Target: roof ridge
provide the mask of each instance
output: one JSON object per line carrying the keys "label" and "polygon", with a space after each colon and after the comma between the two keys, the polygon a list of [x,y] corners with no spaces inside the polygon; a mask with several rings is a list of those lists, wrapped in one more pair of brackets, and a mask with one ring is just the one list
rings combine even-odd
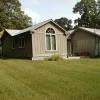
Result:
{"label": "roof ridge", "polygon": [[[44,21],[43,21],[35,25],[33,25],[29,27],[22,30],[18,30],[6,29],[4,30],[8,31],[8,33],[12,36],[18,35],[19,34],[24,33],[28,31],[33,31],[42,26],[48,23],[48,22],[52,22],[61,29],[65,32],[67,31],[64,29],[56,23],[51,19],[49,19]],[[14,32],[15,31],[17,32]]]}

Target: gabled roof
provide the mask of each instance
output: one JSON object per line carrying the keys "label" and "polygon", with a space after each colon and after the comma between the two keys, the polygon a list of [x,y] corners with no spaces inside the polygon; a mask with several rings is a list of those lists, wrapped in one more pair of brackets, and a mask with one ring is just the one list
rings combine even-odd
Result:
{"label": "gabled roof", "polygon": [[72,34],[78,30],[82,30],[90,33],[95,35],[100,36],[100,29],[90,28],[80,27],[78,28],[72,32],[70,33]]}
{"label": "gabled roof", "polygon": [[6,32],[10,34],[9,35],[13,36],[18,35],[18,32],[19,34],[21,30],[17,30],[5,29]]}
{"label": "gabled roof", "polygon": [[53,21],[52,19],[49,20],[47,20],[37,24],[23,30],[19,32],[19,34],[29,31],[33,31],[42,26],[50,22],[51,22],[57,26],[58,27],[65,32],[67,31]]}
{"label": "gabled roof", "polygon": [[37,24],[25,29],[21,30],[17,30],[5,29],[5,30],[9,35],[13,36],[21,34],[29,31],[32,31],[35,32],[33,31],[40,27],[50,22],[51,22],[61,29],[63,32],[64,30],[65,35],[66,34],[66,30],[64,29],[53,21],[52,19],[48,20],[47,20]]}

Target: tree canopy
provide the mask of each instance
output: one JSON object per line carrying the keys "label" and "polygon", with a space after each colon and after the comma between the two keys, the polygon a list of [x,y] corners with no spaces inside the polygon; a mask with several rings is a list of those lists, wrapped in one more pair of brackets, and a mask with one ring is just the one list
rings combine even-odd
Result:
{"label": "tree canopy", "polygon": [[81,26],[93,28],[100,28],[100,0],[97,1],[97,2],[94,0],[81,0],[81,1],[77,3],[73,9],[73,11],[75,14],[78,13],[81,15],[81,18],[76,19],[75,22],[76,23],[78,23],[78,26]]}
{"label": "tree canopy", "polygon": [[0,0],[0,31],[6,28],[15,29],[21,29],[31,26],[32,24],[31,18],[26,15],[25,15],[24,11],[21,10],[21,2],[20,4],[19,0]]}
{"label": "tree canopy", "polygon": [[72,25],[70,24],[72,24],[72,20],[69,19],[65,17],[61,17],[63,18],[55,19],[55,21],[56,23],[66,30],[71,30],[72,29]]}

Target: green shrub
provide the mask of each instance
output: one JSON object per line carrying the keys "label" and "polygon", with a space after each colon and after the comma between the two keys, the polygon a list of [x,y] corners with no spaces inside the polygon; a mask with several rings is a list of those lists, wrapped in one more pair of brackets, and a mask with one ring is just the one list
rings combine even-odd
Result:
{"label": "green shrub", "polygon": [[54,55],[46,59],[48,61],[56,61],[65,60],[59,55]]}

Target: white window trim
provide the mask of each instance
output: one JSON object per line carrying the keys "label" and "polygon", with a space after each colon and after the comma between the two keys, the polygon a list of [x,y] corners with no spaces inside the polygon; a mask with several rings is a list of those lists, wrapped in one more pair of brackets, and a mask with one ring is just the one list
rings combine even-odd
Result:
{"label": "white window trim", "polygon": [[19,43],[19,48],[25,48],[25,38],[19,38],[19,39],[23,39],[24,41],[24,46],[22,46],[22,40],[21,41],[21,47]]}
{"label": "white window trim", "polygon": [[[57,52],[58,51],[57,44],[57,38],[56,33],[46,33],[45,31],[45,51],[50,52]],[[47,46],[46,35],[50,35],[50,43],[51,41],[50,47],[51,45],[51,50],[47,50]],[[52,35],[56,36],[55,37],[56,45],[56,50],[53,50],[52,47]]]}

